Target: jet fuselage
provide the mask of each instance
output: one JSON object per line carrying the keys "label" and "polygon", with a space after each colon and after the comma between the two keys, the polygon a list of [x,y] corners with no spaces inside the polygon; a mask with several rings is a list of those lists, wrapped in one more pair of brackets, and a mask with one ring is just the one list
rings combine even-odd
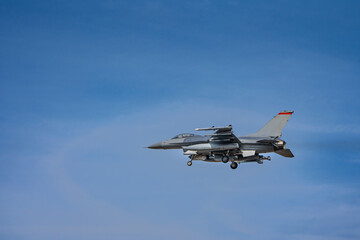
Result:
{"label": "jet fuselage", "polygon": [[[156,143],[147,148],[154,149],[182,149],[185,147],[200,144],[209,143],[210,137],[208,136],[195,135],[187,137],[179,138],[175,138]],[[240,150],[255,150],[256,153],[266,153],[275,151],[275,146],[270,143],[261,143],[257,142],[261,138],[255,138],[239,137],[241,144],[239,147]],[[278,139],[281,141],[283,140]]]}

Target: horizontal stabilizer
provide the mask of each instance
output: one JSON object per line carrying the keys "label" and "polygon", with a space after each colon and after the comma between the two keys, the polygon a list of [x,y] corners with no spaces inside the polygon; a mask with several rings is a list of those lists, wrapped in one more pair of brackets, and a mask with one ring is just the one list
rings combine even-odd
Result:
{"label": "horizontal stabilizer", "polygon": [[294,156],[290,150],[291,149],[280,149],[282,150],[278,150],[274,152],[284,157],[291,158],[295,157]]}
{"label": "horizontal stabilizer", "polygon": [[275,143],[279,140],[275,139],[261,139],[263,140],[259,140],[256,142],[263,143]]}

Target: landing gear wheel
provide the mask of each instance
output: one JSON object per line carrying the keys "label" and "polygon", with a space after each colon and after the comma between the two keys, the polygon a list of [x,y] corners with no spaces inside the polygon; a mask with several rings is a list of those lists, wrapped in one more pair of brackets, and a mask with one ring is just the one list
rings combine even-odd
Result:
{"label": "landing gear wheel", "polygon": [[225,163],[227,163],[229,161],[229,157],[227,156],[223,156],[222,158],[222,162]]}
{"label": "landing gear wheel", "polygon": [[192,161],[188,161],[187,164],[189,166],[193,165],[192,164]]}
{"label": "landing gear wheel", "polygon": [[238,166],[239,165],[235,162],[232,162],[230,166],[232,169],[236,169]]}

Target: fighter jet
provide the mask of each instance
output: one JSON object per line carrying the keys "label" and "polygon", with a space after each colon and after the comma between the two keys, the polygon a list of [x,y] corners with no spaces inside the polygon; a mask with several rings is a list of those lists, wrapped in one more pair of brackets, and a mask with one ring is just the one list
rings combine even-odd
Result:
{"label": "fighter jet", "polygon": [[197,128],[194,131],[214,131],[214,133],[202,136],[191,133],[183,133],[176,136],[171,139],[151,145],[147,148],[154,149],[182,149],[184,155],[188,155],[190,159],[186,165],[191,166],[193,160],[199,160],[209,162],[221,162],[226,163],[231,162],[230,167],[235,170],[240,163],[255,162],[262,165],[264,160],[271,160],[271,157],[265,157],[259,154],[274,152],[284,157],[290,158],[295,157],[290,150],[285,148],[286,142],[280,138],[284,127],[293,113],[293,111],[283,111],[278,114],[257,132],[248,135],[237,137],[233,134],[232,125],[223,127]]}

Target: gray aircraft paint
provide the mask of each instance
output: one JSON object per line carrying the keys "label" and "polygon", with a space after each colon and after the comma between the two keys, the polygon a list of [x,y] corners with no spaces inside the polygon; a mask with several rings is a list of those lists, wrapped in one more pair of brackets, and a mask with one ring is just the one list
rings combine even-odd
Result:
{"label": "gray aircraft paint", "polygon": [[274,152],[285,157],[294,157],[290,150],[285,148],[286,142],[279,138],[282,134],[282,131],[289,119],[293,113],[293,111],[283,111],[278,114],[258,131],[248,135],[237,137],[232,133],[232,126],[204,128],[197,128],[196,131],[216,131],[215,133],[203,136],[189,133],[180,134],[171,139],[150,145],[148,148],[153,149],[183,149],[185,155],[189,155],[190,160],[187,165],[191,166],[193,160],[199,160],[211,162],[225,162],[230,161],[232,162],[231,166],[234,170],[238,165],[235,163],[248,162],[257,162],[262,164],[264,160],[270,160],[270,157],[264,157],[259,153],[269,153]]}

